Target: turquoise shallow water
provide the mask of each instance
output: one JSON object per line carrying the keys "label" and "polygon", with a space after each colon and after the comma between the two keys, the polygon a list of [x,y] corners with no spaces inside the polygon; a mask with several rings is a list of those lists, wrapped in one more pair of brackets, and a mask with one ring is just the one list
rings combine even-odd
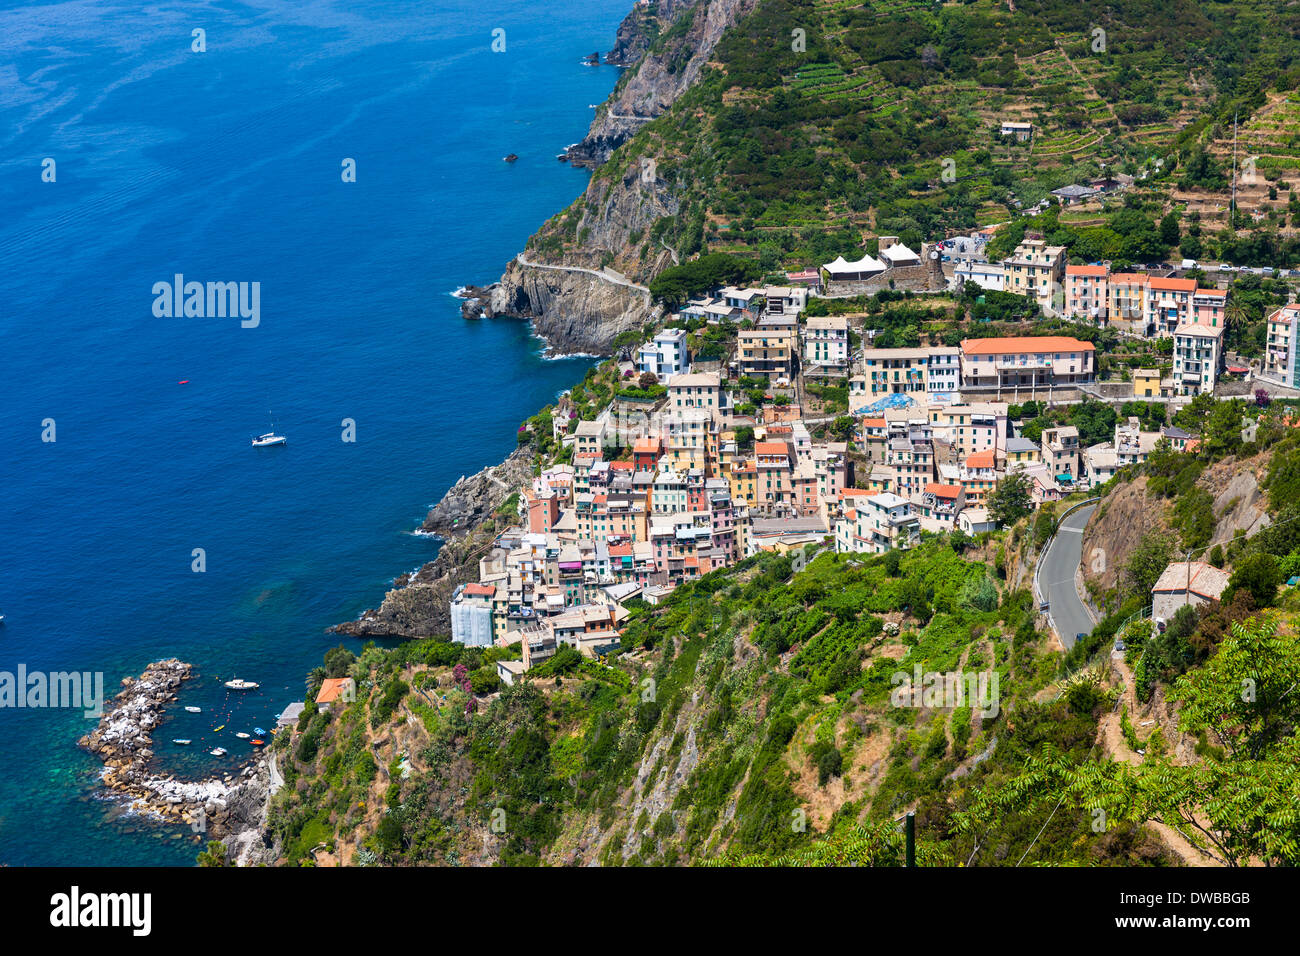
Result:
{"label": "turquoise shallow water", "polygon": [[[176,713],[154,738],[194,737],[192,751],[160,745],[167,768],[196,773],[234,764],[246,747],[232,732],[270,725],[332,642],[323,629],[377,603],[395,575],[432,558],[437,544],[409,533],[452,481],[507,455],[518,423],[582,376],[584,360],[547,361],[522,322],[463,322],[452,289],[493,280],[535,227],[582,192],[586,175],[553,159],[581,134],[618,73],[580,65],[587,52],[608,48],[629,0],[437,2],[220,2],[199,5],[62,2],[39,7],[0,4],[0,613],[0,669],[103,671],[109,689],[161,656],[193,661],[198,673],[183,695],[204,714]],[[74,710],[0,709],[0,864],[191,864],[196,838],[123,814],[93,786],[99,763],[73,746],[94,723]],[[232,318],[154,317],[152,286],[179,273],[198,280],[260,282],[260,325],[248,329]],[[269,411],[289,445],[251,450],[248,436],[265,430]],[[231,698],[219,683],[235,674],[263,684],[259,692]],[[196,750],[223,723],[224,762]],[[343,158],[357,160],[357,182],[341,182]],[[191,52],[192,29],[206,30],[206,53]],[[495,28],[506,30],[506,53],[489,50]],[[341,441],[343,418],[356,421],[356,443]],[[56,182],[40,181],[45,157],[56,160]],[[193,549],[204,549],[206,572],[191,571]],[[41,441],[43,420],[55,420],[56,442]]]}

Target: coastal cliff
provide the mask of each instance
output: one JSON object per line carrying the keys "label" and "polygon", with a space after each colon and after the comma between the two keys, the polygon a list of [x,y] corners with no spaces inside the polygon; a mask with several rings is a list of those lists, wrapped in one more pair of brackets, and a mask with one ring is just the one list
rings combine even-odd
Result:
{"label": "coastal cliff", "polygon": [[419,531],[444,538],[436,559],[423,565],[417,572],[399,577],[378,608],[366,610],[357,620],[341,623],[330,630],[341,635],[366,638],[377,637],[421,638],[450,632],[449,602],[457,586],[477,580],[477,560],[491,547],[495,534],[494,516],[532,476],[531,456],[527,447],[516,449],[504,462],[458,480],[428,514]]}
{"label": "coastal cliff", "polygon": [[614,48],[607,55],[606,62],[631,67],[606,103],[601,106],[585,138],[567,150],[567,159],[573,164],[595,167],[607,161],[615,150],[634,135],[641,126],[665,112],[698,78],[727,27],[754,7],[756,0],[660,0],[653,15],[638,5],[619,27]]}
{"label": "coastal cliff", "polygon": [[608,354],[613,340],[620,332],[641,328],[659,314],[645,286],[652,277],[681,258],[654,228],[662,219],[674,220],[682,210],[671,179],[658,171],[654,155],[642,155],[616,169],[604,167],[615,151],[651,121],[663,114],[699,79],[724,31],[752,9],[756,0],[661,0],[653,12],[638,6],[622,23],[607,62],[632,65],[598,112],[585,138],[566,152],[569,162],[597,169],[582,196],[530,238],[526,252],[512,261],[481,305],[481,315],[526,318],[554,352]]}

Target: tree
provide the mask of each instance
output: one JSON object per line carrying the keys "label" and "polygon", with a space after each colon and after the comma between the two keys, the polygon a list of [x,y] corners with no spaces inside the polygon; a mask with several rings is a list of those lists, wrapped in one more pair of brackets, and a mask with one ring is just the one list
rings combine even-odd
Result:
{"label": "tree", "polygon": [[638,386],[642,389],[650,389],[659,384],[657,376],[653,373],[648,371],[642,373],[638,379]]}
{"label": "tree", "polygon": [[988,510],[991,517],[1000,524],[1009,526],[1032,512],[1033,503],[1028,479],[1022,473],[1016,472],[1005,477],[988,496]]}
{"label": "tree", "polygon": [[207,843],[206,849],[197,855],[197,865],[201,867],[224,867],[228,865],[225,845],[221,841],[213,840]]}
{"label": "tree", "polygon": [[1289,692],[1300,683],[1300,641],[1278,637],[1272,621],[1238,622],[1206,664],[1179,679],[1170,698],[1181,701],[1179,728],[1190,736],[1212,735],[1224,749],[1190,765],[1173,764],[1168,758],[1150,753],[1141,765],[1092,758],[1084,761],[1049,743],[1027,758],[1021,773],[999,786],[987,786],[977,792],[969,808],[954,814],[955,830],[964,833],[986,832],[1010,814],[1029,808],[1051,808],[1067,801],[1096,819],[1099,811],[1109,828],[1120,822],[1139,826],[1154,821],[1169,826],[1223,865],[1237,868],[1258,859],[1266,865],[1300,865],[1300,814],[1296,814],[1297,782],[1295,767],[1300,760],[1300,696]]}
{"label": "tree", "polygon": [[1272,604],[1276,597],[1277,587],[1281,580],[1277,560],[1271,553],[1252,553],[1241,559],[1236,565],[1229,581],[1229,592],[1225,593],[1224,598],[1230,601],[1232,593],[1239,589],[1245,589],[1250,593],[1257,607],[1266,607]]}
{"label": "tree", "polygon": [[1173,247],[1179,244],[1180,236],[1179,219],[1173,211],[1163,217],[1160,222],[1160,239],[1166,246]]}
{"label": "tree", "polygon": [[1172,542],[1167,535],[1157,532],[1145,534],[1124,565],[1124,573],[1132,591],[1142,596],[1144,600],[1168,565],[1172,554]]}

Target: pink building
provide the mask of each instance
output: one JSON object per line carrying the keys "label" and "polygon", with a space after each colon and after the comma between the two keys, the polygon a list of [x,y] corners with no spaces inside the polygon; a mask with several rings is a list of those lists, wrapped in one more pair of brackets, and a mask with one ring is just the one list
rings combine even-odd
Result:
{"label": "pink building", "polygon": [[1108,267],[1101,265],[1068,265],[1065,270],[1065,312],[1067,316],[1084,318],[1099,324],[1108,316]]}

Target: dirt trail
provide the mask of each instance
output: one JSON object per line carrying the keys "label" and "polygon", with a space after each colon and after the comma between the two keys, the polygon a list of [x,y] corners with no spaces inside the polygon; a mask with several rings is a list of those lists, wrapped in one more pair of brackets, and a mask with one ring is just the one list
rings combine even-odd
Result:
{"label": "dirt trail", "polygon": [[[1201,867],[1216,867],[1222,865],[1210,855],[1192,845],[1181,833],[1163,823],[1152,821],[1145,825],[1158,835],[1165,846],[1188,866]],[[1120,709],[1116,708],[1105,714],[1099,725],[1099,739],[1105,753],[1113,759],[1137,766],[1144,758],[1130,749],[1121,729]],[[1131,670],[1120,654],[1111,657],[1111,666],[1122,681],[1123,689],[1121,697],[1122,705],[1126,706],[1131,721],[1144,714],[1149,708],[1139,708],[1134,689],[1135,685]]]}

